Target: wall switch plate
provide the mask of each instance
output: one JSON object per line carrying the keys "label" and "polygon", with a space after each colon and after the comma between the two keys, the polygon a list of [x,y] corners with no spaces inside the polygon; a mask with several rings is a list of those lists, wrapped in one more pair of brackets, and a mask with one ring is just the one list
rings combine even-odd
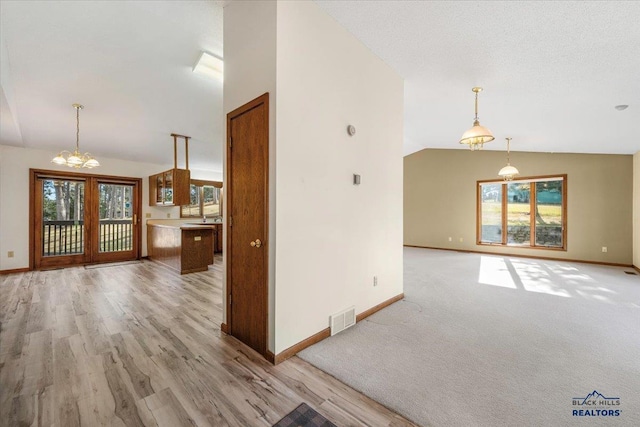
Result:
{"label": "wall switch plate", "polygon": [[374,287],[378,285],[378,280],[377,276],[374,276],[373,279],[373,285]]}
{"label": "wall switch plate", "polygon": [[354,174],[353,177],[353,184],[356,185],[360,185],[361,181],[361,176],[358,174]]}
{"label": "wall switch plate", "polygon": [[201,236],[195,236],[194,239],[196,241],[201,241]]}
{"label": "wall switch plate", "polygon": [[9,258],[13,258],[14,256],[14,251],[8,251],[7,253],[7,257]]}
{"label": "wall switch plate", "polygon": [[463,242],[463,238],[461,236],[459,239],[459,242]]}
{"label": "wall switch plate", "polygon": [[448,241],[451,242],[452,242],[452,237],[448,237]]}
{"label": "wall switch plate", "polygon": [[608,251],[608,248],[605,246],[602,247],[602,252],[605,253],[609,252]]}

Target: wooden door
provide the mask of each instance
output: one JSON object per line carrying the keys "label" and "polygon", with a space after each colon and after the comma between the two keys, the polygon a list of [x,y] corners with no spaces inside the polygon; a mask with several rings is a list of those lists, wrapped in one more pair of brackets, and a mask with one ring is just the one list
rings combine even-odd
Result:
{"label": "wooden door", "polygon": [[137,181],[125,180],[112,180],[98,179],[93,183],[97,202],[92,204],[93,213],[91,217],[95,219],[95,224],[91,224],[91,230],[93,234],[92,257],[91,262],[111,262],[132,260],[138,257],[140,240],[139,236],[140,230],[138,223],[140,196],[140,187]]}
{"label": "wooden door", "polygon": [[85,178],[81,177],[51,176],[38,175],[31,175],[31,206],[34,211],[30,216],[32,223],[29,230],[32,235],[32,244],[35,250],[31,251],[35,268],[51,268],[83,264],[90,261],[89,239],[87,237],[87,217],[85,210],[88,186]]}
{"label": "wooden door", "polygon": [[227,164],[228,170],[226,187],[228,204],[226,225],[227,229],[227,327],[230,334],[265,356],[267,356],[268,296],[268,166],[269,125],[268,93],[227,114]]}

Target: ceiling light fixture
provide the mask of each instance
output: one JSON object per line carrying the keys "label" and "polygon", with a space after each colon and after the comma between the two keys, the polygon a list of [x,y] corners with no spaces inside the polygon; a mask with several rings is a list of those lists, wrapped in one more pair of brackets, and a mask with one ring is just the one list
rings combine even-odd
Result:
{"label": "ceiling light fixture", "polygon": [[459,142],[462,144],[467,144],[472,151],[483,149],[483,144],[494,140],[495,139],[490,130],[480,125],[478,115],[478,93],[484,90],[480,87],[475,87],[471,89],[475,94],[475,117],[472,128],[466,131]]}
{"label": "ceiling light fixture", "polygon": [[100,166],[100,164],[89,152],[81,154],[79,150],[79,110],[85,108],[79,104],[73,104],[73,106],[76,110],[76,121],[77,125],[76,140],[76,147],[73,153],[65,150],[61,152],[55,157],[52,159],[52,163],[77,168],[92,168]]}
{"label": "ceiling light fixture", "polygon": [[621,105],[616,105],[614,108],[619,111],[621,111],[626,110],[629,106],[630,105],[623,104]]}
{"label": "ceiling light fixture", "polygon": [[498,174],[500,176],[506,181],[511,181],[516,175],[520,175],[518,169],[510,165],[510,142],[512,138],[507,137],[507,165],[500,170]]}
{"label": "ceiling light fixture", "polygon": [[222,59],[214,55],[207,52],[203,51],[200,56],[197,62],[193,68],[193,72],[197,73],[218,79],[223,80],[224,63]]}

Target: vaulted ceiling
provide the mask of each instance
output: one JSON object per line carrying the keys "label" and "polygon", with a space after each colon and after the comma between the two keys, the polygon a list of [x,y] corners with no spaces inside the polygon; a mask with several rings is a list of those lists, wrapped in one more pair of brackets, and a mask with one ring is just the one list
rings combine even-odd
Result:
{"label": "vaulted ceiling", "polygon": [[[505,150],[504,137],[513,137],[513,151],[608,153],[631,154],[640,150],[640,136],[636,130],[640,117],[640,2],[600,2],[332,1],[315,2],[405,78],[405,155],[425,148],[462,148],[457,141],[473,121],[473,86],[483,86],[479,101],[480,121],[497,136],[485,149]],[[194,169],[222,171],[222,82],[192,73],[192,68],[202,50],[222,55],[222,1],[0,1],[1,95],[0,143],[49,150],[71,149],[75,143],[75,111],[70,105],[76,102],[86,105],[80,116],[80,149],[100,156],[172,164],[173,148],[170,132],[190,135],[190,166]],[[613,108],[623,103],[630,106],[622,112]]]}

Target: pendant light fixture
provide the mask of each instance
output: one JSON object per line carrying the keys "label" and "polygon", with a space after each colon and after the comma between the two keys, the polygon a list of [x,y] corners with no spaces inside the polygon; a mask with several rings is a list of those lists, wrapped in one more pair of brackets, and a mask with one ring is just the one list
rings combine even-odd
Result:
{"label": "pendant light fixture", "polygon": [[100,164],[89,152],[81,154],[79,150],[79,111],[84,108],[83,105],[77,104],[73,104],[73,106],[76,110],[76,147],[73,153],[65,150],[61,152],[55,157],[52,159],[52,163],[60,165],[64,165],[75,168],[92,168],[100,166]]}
{"label": "pendant light fixture", "polygon": [[506,181],[511,181],[516,175],[520,175],[518,169],[510,165],[510,142],[512,138],[507,137],[507,165],[500,170],[498,174],[500,176]]}
{"label": "pendant light fixture", "polygon": [[467,144],[472,151],[483,149],[483,144],[494,140],[495,139],[490,130],[480,125],[478,115],[478,93],[484,90],[480,87],[475,87],[471,90],[475,93],[475,117],[472,128],[466,131],[459,142],[462,144]]}

